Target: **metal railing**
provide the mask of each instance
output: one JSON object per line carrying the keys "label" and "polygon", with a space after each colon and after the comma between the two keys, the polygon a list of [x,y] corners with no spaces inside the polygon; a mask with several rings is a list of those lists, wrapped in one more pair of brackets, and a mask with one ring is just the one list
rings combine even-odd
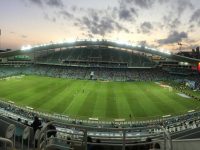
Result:
{"label": "metal railing", "polygon": [[[96,145],[107,146],[121,147],[122,150],[126,150],[126,147],[131,147],[145,145],[149,145],[158,142],[160,143],[163,150],[172,150],[172,143],[170,135],[163,127],[159,126],[140,127],[136,128],[99,128],[91,127],[80,125],[67,124],[55,122],[50,122],[46,124],[46,125],[41,131],[39,136],[38,145],[37,145],[39,149],[45,148],[43,149],[45,149],[50,146],[60,146],[65,147],[71,149],[73,149],[74,145],[78,145],[81,146],[81,149],[87,150],[87,147]],[[57,129],[55,130],[48,129],[48,125],[53,125],[57,127]],[[150,131],[149,130],[157,129],[160,131],[158,132],[153,134],[148,132]],[[50,132],[56,132],[56,136],[54,137],[49,135]],[[146,141],[147,138],[152,139],[152,141]],[[98,140],[102,142],[95,142],[93,141]]]}

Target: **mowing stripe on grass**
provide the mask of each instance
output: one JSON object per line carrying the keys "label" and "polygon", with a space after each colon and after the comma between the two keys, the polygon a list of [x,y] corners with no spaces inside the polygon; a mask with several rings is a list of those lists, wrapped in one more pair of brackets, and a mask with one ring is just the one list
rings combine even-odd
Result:
{"label": "mowing stripe on grass", "polygon": [[77,117],[77,114],[80,108],[85,100],[86,97],[88,93],[88,91],[85,91],[86,87],[89,86],[90,82],[84,82],[78,81],[77,84],[78,89],[78,93],[74,93],[73,95],[77,95],[73,97],[73,101],[70,102],[68,106],[64,111],[63,113],[67,114],[67,115],[71,114],[70,115]]}
{"label": "mowing stripe on grass", "polygon": [[46,92],[41,94],[42,96],[39,100],[35,100],[32,104],[36,109],[38,107],[39,108],[43,106],[44,105],[48,105],[48,101],[51,99],[52,99],[61,91],[65,89],[65,85],[63,85],[55,86],[55,83],[51,83],[48,85],[53,87],[51,88],[49,92],[48,89]]}
{"label": "mowing stripe on grass", "polygon": [[116,96],[117,102],[117,107],[119,111],[118,110],[119,118],[128,118],[130,113],[131,114],[133,115],[133,110],[132,112],[131,106],[127,98],[127,97],[131,98],[130,96],[126,95],[127,91],[131,92],[130,91],[129,86],[128,88],[129,83],[115,83],[115,88],[114,92]]}
{"label": "mowing stripe on grass", "polygon": [[[152,84],[151,83],[146,86],[147,87],[141,86],[143,92],[145,91],[144,95],[148,98],[146,98],[146,103],[148,104],[146,110],[150,117],[151,116],[157,116],[158,114],[162,115],[166,115],[166,111],[164,110],[169,110],[173,112],[173,108],[171,107],[169,107],[168,102],[169,101],[168,97],[165,98],[165,102],[163,102],[163,97],[161,96],[162,92],[161,90],[164,90],[162,89],[150,90],[148,89],[152,89],[156,88],[158,87],[154,87],[158,85]],[[159,104],[164,104],[162,105]],[[156,99],[156,103],[155,101]],[[149,106],[149,110],[148,108]]]}
{"label": "mowing stripe on grass", "polygon": [[77,115],[85,117],[84,116],[92,117],[94,109],[97,99],[96,96],[97,98],[96,92],[97,88],[95,88],[96,83],[94,82],[93,81],[91,85],[91,90],[87,92],[89,92],[84,102],[79,111]]}
{"label": "mowing stripe on grass", "polygon": [[132,116],[135,118],[140,117],[144,117],[142,116],[147,115],[145,110],[143,106],[143,103],[141,103],[142,99],[144,98],[142,94],[141,96],[141,91],[140,87],[136,85],[137,86],[135,86],[131,88],[131,86],[129,86],[131,91],[131,89],[133,89],[131,94],[129,91],[128,93],[128,91],[124,93],[124,95],[126,98],[126,100],[130,107],[132,112]]}
{"label": "mowing stripe on grass", "polygon": [[79,85],[78,80],[77,82],[73,80],[69,82],[67,82],[67,85],[65,84],[66,89],[64,94],[62,95],[61,99],[58,100],[57,103],[51,110],[55,112],[63,113],[68,106],[70,105],[73,100],[74,97],[77,92],[77,88],[78,86],[76,85]]}
{"label": "mowing stripe on grass", "polygon": [[106,119],[106,115],[105,113],[107,102],[106,103],[107,99],[106,101],[107,94],[106,96],[107,89],[106,88],[106,84],[101,82],[97,82],[97,85],[95,85],[99,88],[96,91],[97,95],[96,99],[97,99],[93,113],[93,116],[91,117],[97,118]]}
{"label": "mowing stripe on grass", "polygon": [[111,118],[118,118],[118,112],[116,100],[116,96],[113,91],[113,87],[114,88],[112,83],[110,81],[107,85],[107,98],[106,96],[107,104],[105,112],[106,110],[106,117]]}
{"label": "mowing stripe on grass", "polygon": [[[73,84],[73,81],[69,80],[65,81],[64,81],[59,85],[60,87],[62,83],[62,87],[64,87],[58,92],[57,92],[55,96],[50,99],[49,99],[48,103],[45,104],[40,107],[43,109],[48,110],[48,109],[54,112],[57,112],[59,109],[59,113],[60,112],[64,111],[60,108],[67,105],[67,101],[65,95],[69,94],[68,92],[69,90],[67,89],[70,89],[72,84]],[[52,91],[50,92],[54,92],[56,91]]]}

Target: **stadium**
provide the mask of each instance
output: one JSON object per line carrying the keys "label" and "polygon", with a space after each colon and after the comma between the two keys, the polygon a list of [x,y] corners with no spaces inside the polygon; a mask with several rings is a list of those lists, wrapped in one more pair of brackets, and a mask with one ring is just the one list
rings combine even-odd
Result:
{"label": "stadium", "polygon": [[[75,40],[73,41],[62,41],[54,43],[24,47],[20,50],[4,52],[0,52],[0,83],[1,113],[2,137],[5,136],[14,145],[23,149],[30,149],[37,146],[38,149],[88,149],[88,147],[93,147],[93,149],[148,149],[153,145],[159,144],[161,149],[178,149],[187,148],[188,141],[182,139],[198,136],[200,96],[199,91],[200,80],[199,79],[199,59],[191,58],[161,50],[147,47],[143,45],[135,45],[118,41],[100,40]],[[43,122],[47,122],[42,128],[36,131],[29,127],[36,115]],[[54,128],[47,129],[52,123],[56,128],[57,137],[47,135],[54,133]],[[22,142],[15,138],[20,137]]]}

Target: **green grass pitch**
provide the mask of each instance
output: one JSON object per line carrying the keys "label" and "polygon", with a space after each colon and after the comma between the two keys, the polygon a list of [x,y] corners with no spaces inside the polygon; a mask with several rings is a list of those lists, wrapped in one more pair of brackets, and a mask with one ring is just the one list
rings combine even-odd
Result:
{"label": "green grass pitch", "polygon": [[36,110],[51,113],[58,113],[67,115],[71,117],[84,119],[91,118],[98,118],[102,120],[121,119],[125,119],[130,120],[129,115],[130,113],[132,117],[131,119],[141,120],[151,119],[165,115],[175,115],[183,113],[187,113],[187,110],[198,109],[200,102],[193,99],[184,98],[178,95],[176,90],[171,90],[161,87],[153,82],[107,82],[84,80],[76,80],[55,78],[36,76],[26,76],[20,79],[0,80],[0,97],[1,99],[14,101],[17,105],[33,107]]}

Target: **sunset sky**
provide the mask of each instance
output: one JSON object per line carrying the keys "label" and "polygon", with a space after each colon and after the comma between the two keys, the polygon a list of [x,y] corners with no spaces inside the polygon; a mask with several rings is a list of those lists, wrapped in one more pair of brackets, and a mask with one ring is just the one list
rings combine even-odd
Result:
{"label": "sunset sky", "polygon": [[179,50],[178,42],[183,43],[183,50],[190,50],[190,49],[200,45],[200,0],[0,0],[0,11],[1,49],[11,48],[12,49],[19,49],[24,45],[35,45],[44,43],[55,42],[61,40],[84,39],[103,39],[123,41],[139,44],[143,44],[147,46],[158,48],[162,48],[170,50]]}

